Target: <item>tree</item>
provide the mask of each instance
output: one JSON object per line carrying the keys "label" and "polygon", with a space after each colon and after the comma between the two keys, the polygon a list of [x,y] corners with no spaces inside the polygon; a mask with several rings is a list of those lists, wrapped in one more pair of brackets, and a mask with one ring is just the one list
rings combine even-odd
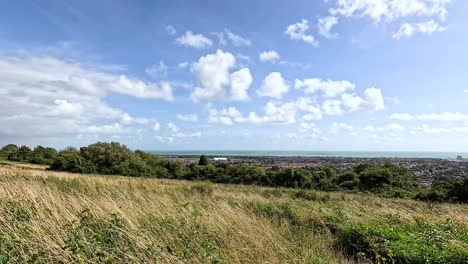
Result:
{"label": "tree", "polygon": [[355,172],[351,171],[347,171],[339,175],[335,181],[341,188],[349,190],[356,189],[359,185],[359,180],[358,176]]}
{"label": "tree", "polygon": [[29,161],[32,163],[48,165],[52,164],[52,163],[57,155],[57,151],[55,149],[51,148],[45,148],[41,146],[38,146],[33,150],[32,155]]}
{"label": "tree", "polygon": [[16,161],[27,162],[31,159],[32,154],[32,150],[27,146],[24,145],[19,148],[18,153],[16,159]]}
{"label": "tree", "polygon": [[199,161],[198,165],[203,166],[209,165],[210,163],[208,159],[205,155],[201,155]]}
{"label": "tree", "polygon": [[452,197],[456,198],[459,202],[468,202],[468,178],[465,178],[454,182],[452,189],[449,191],[449,195]]}
{"label": "tree", "polygon": [[19,148],[17,145],[13,144],[8,144],[1,149],[1,153],[3,157],[9,160],[11,156],[15,160],[18,153]]}
{"label": "tree", "polygon": [[83,173],[84,162],[80,155],[79,151],[74,148],[70,147],[64,150],[60,151],[54,160],[50,167],[51,170],[60,171],[65,171],[77,173]]}

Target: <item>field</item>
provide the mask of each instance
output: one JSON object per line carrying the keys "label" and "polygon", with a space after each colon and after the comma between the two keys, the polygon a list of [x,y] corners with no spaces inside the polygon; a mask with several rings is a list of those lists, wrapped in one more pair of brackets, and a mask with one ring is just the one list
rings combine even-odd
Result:
{"label": "field", "polygon": [[102,262],[219,263],[420,263],[468,263],[468,204],[432,204],[411,200],[382,198],[368,194],[333,193],[236,185],[222,185],[206,183],[112,176],[86,175],[46,171],[43,166],[3,162],[0,166],[0,263],[32,262],[41,263],[75,262],[86,263]]}

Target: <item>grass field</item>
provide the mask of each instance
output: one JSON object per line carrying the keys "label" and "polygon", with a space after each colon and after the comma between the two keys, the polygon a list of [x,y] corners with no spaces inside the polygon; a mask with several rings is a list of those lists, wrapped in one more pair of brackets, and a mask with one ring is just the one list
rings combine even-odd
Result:
{"label": "grass field", "polygon": [[112,176],[83,175],[45,171],[45,167],[25,164],[4,163],[0,164],[0,263],[33,262],[39,263],[62,262],[92,263],[96,262],[195,263],[357,263],[468,263],[468,205],[450,204],[430,204],[411,200],[382,198],[363,194],[328,193],[231,185],[217,185],[205,183]]}

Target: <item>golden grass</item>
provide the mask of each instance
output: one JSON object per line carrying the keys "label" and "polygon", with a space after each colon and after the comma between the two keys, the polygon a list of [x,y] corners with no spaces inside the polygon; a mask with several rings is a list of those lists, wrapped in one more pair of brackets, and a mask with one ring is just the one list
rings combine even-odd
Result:
{"label": "golden grass", "polygon": [[[12,262],[30,261],[36,259],[46,262],[84,262],[90,263],[98,261],[116,262],[165,263],[344,263],[350,262],[334,245],[330,233],[319,231],[326,217],[336,215],[345,217],[351,221],[375,221],[379,219],[397,216],[404,221],[413,222],[420,217],[432,222],[440,222],[448,218],[461,223],[468,223],[468,205],[440,204],[432,205],[416,201],[397,199],[386,199],[364,194],[319,193],[325,200],[311,201],[291,198],[292,190],[278,190],[251,186],[217,185],[184,181],[74,174],[46,171],[44,167],[3,163],[0,168],[0,257]],[[298,216],[304,223],[312,223],[306,229],[282,218],[277,221],[254,212],[252,204],[278,204],[287,203],[297,210]],[[107,228],[104,237],[117,234],[115,240],[108,241],[96,235],[96,228]],[[124,225],[112,224],[113,214],[122,221]]]}

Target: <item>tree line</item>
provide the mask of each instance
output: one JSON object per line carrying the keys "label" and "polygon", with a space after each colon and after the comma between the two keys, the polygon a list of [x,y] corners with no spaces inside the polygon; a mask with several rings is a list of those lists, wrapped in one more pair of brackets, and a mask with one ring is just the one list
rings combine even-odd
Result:
{"label": "tree line", "polygon": [[241,164],[211,164],[206,156],[201,156],[198,164],[185,165],[181,162],[164,160],[157,156],[140,150],[132,151],[125,146],[115,142],[109,143],[99,142],[79,149],[69,147],[59,151],[52,148],[39,146],[32,150],[26,146],[19,147],[13,144],[5,145],[0,152],[0,157],[12,161],[49,165],[51,170],[81,173],[130,176],[205,181],[220,183],[254,185],[273,187],[278,187],[321,190],[327,191],[370,192],[393,197],[404,197],[437,202],[449,201],[458,202],[468,202],[468,178],[457,180],[451,180],[447,178],[438,178],[429,189],[421,188],[412,172],[406,168],[389,163],[381,164],[359,164],[346,171],[340,171],[328,166],[298,168],[284,167],[266,168]]}

